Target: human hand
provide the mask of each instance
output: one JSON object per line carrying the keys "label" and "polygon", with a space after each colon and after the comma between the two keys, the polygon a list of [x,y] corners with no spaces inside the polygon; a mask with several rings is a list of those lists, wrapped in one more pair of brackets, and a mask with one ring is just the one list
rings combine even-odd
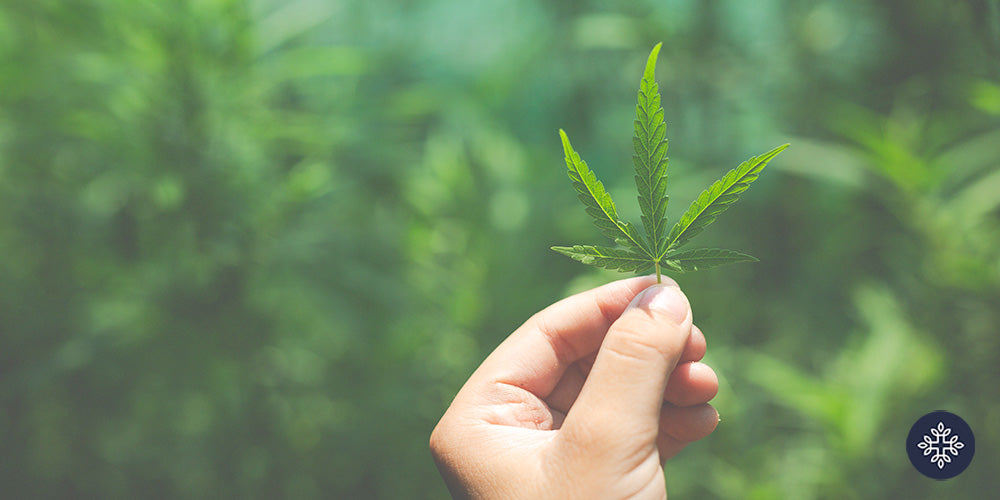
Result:
{"label": "human hand", "polygon": [[672,279],[658,286],[652,276],[618,281],[569,297],[534,315],[494,350],[463,386],[431,435],[429,446],[454,498],[485,499],[667,498],[662,464],[691,442],[711,434],[719,421],[717,411],[707,403],[718,391],[718,380],[711,368],[699,361],[707,350],[704,335],[693,324],[689,303]]}

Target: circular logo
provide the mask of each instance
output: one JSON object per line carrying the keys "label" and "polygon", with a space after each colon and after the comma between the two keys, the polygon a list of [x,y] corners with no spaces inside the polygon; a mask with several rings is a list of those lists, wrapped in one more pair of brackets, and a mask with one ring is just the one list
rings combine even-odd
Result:
{"label": "circular logo", "polygon": [[913,466],[925,476],[940,480],[952,478],[964,471],[972,461],[975,451],[975,441],[971,428],[961,417],[946,411],[935,411],[925,415],[916,421],[911,428],[906,441],[906,451]]}

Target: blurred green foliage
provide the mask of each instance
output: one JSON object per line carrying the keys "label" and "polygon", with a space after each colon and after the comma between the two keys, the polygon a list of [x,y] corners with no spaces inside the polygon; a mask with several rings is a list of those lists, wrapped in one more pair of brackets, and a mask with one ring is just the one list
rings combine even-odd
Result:
{"label": "blurred green foliage", "polygon": [[[763,143],[793,143],[752,191],[703,238],[745,249],[763,262],[678,277],[711,344],[707,359],[721,376],[719,429],[667,465],[668,488],[676,498],[987,498],[1000,484],[1000,169],[1000,7],[995,0],[938,1],[678,0],[627,3],[512,0],[455,1],[7,0],[0,5],[0,490],[9,498],[439,498],[446,493],[425,447],[430,430],[464,380],[492,348],[529,315],[568,293],[613,279],[547,250],[550,245],[594,236],[566,183],[556,129],[565,127],[612,193],[629,192],[631,124],[636,81],[649,46],[663,40],[659,77],[671,145],[672,220],[701,189]],[[944,483],[923,478],[908,463],[901,444],[916,417],[938,408],[957,412],[976,430],[977,456],[965,474]],[[623,217],[637,219],[637,205],[621,199]]]}

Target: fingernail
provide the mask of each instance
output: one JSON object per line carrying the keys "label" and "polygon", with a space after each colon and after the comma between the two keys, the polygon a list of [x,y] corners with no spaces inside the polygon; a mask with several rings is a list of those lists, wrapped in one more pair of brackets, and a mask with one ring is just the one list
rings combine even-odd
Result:
{"label": "fingernail", "polygon": [[685,320],[688,314],[689,305],[686,298],[678,287],[666,285],[653,285],[644,291],[642,296],[638,303],[639,307],[645,307],[662,311],[666,313],[679,324]]}

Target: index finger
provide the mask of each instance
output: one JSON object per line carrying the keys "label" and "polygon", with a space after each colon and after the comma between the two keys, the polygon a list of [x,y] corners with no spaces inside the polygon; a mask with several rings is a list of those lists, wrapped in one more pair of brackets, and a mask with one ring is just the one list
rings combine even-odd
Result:
{"label": "index finger", "polygon": [[523,388],[541,399],[547,397],[555,387],[567,368],[574,362],[598,350],[610,326],[622,313],[635,296],[657,282],[653,276],[641,276],[617,281],[568,297],[535,314],[504,341],[487,357],[474,376],[485,378],[484,382],[508,384]]}

